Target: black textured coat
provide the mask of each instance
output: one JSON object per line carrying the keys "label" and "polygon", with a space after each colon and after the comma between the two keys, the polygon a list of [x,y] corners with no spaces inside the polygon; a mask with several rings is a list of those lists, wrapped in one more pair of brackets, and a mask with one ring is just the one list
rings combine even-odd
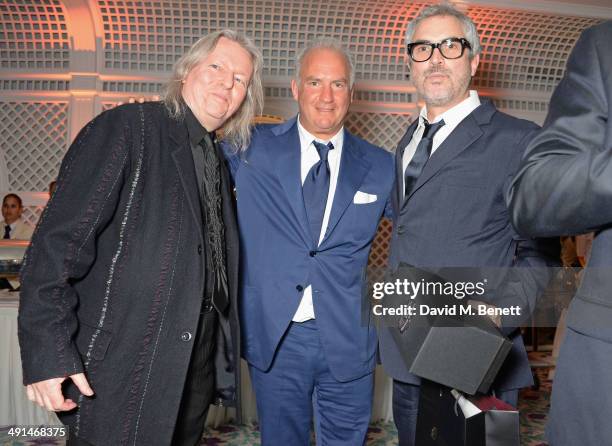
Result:
{"label": "black textured coat", "polygon": [[[96,445],[157,445],[170,444],[195,336],[204,286],[204,258],[202,222],[197,182],[185,122],[171,119],[161,103],[123,105],[99,115],[81,131],[62,163],[56,192],[42,216],[24,262],[19,320],[19,334],[25,384],[85,371],[95,394],[94,398],[80,397],[74,384],[68,385],[64,394],[78,402],[79,409],[61,416],[79,437]],[[239,337],[236,301],[238,254],[238,241],[233,204],[226,169],[223,164],[223,215],[226,226],[227,263],[231,305],[228,313],[220,319],[217,341],[217,378],[218,396],[239,402],[238,382]]]}

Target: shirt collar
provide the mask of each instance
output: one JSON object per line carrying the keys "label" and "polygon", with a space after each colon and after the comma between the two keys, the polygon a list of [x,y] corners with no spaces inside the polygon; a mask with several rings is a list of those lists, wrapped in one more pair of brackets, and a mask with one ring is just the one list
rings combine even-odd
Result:
{"label": "shirt collar", "polygon": [[[436,117],[434,123],[444,119],[445,125],[447,126],[454,127],[472,112],[476,108],[481,105],[478,94],[475,90],[470,90],[468,97],[458,104]],[[424,125],[423,121],[427,119],[427,108],[426,106],[421,109],[419,116],[419,126]]]}
{"label": "shirt collar", "polygon": [[344,135],[344,127],[341,128],[331,139],[327,140],[323,140],[314,136],[303,127],[300,122],[298,114],[297,122],[301,145],[301,153],[308,149],[311,144],[313,140],[326,144],[331,141],[335,149],[341,149],[343,143]]}
{"label": "shirt collar", "polygon": [[205,127],[200,123],[193,113],[189,107],[185,103],[185,121],[187,126],[189,138],[190,142],[192,146],[196,146],[200,143],[207,133],[208,133],[213,142],[215,138],[214,132],[208,132]]}

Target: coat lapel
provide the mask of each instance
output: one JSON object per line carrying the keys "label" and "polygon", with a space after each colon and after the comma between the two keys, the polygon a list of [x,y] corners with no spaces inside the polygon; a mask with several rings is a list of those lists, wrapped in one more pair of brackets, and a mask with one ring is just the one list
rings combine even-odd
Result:
{"label": "coat lapel", "polygon": [[312,240],[303,198],[301,178],[301,147],[295,118],[282,125],[275,128],[276,139],[270,145],[271,160],[274,164],[274,169],[283,188],[287,196],[288,202],[295,216],[297,222],[300,227],[303,240],[309,247],[312,243]]}
{"label": "coat lapel", "polygon": [[403,157],[405,149],[411,140],[412,136],[418,125],[419,120],[418,116],[409,126],[406,132],[400,141],[396,149],[395,158],[396,175],[395,188],[395,192],[393,196],[394,208],[396,212],[402,207],[403,193],[403,177],[404,173],[403,168]]}
{"label": "coat lapel", "polygon": [[222,199],[222,212],[225,229],[225,239],[226,253],[227,271],[231,305],[237,308],[237,293],[239,262],[239,253],[238,230],[236,222],[235,201],[232,190],[231,183],[227,166],[227,161],[224,157],[219,147],[217,147],[217,153],[220,160],[221,188],[220,188]]}
{"label": "coat lapel", "polygon": [[328,238],[344,213],[352,201],[370,167],[370,163],[364,159],[362,151],[354,137],[345,129],[339,174],[328,224],[322,243]]}
{"label": "coat lapel", "polygon": [[464,151],[482,136],[483,132],[480,126],[489,122],[495,110],[494,106],[488,101],[482,101],[484,102],[465,118],[452,132],[431,156],[417,182],[413,190],[403,204],[405,206],[410,197],[432,178],[442,168],[448,163]]}
{"label": "coat lapel", "polygon": [[[186,128],[184,122],[172,119],[169,128],[169,135],[171,155],[175,163],[188,204],[193,217],[199,227],[202,228],[202,216],[199,198],[199,188],[194,169],[193,158]],[[199,233],[202,238],[202,229]],[[201,238],[200,242],[204,241]]]}
{"label": "coat lapel", "polygon": [[471,116],[468,116],[446,139],[431,156],[418,179],[416,184],[409,196],[408,199],[424,184],[430,179],[445,165],[475,142],[483,133]]}

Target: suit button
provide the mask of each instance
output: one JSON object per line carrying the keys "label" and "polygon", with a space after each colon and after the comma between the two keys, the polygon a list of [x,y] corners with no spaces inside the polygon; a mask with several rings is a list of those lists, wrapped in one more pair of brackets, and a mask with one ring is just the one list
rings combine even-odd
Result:
{"label": "suit button", "polygon": [[191,340],[192,338],[192,334],[189,332],[183,332],[181,335],[181,340],[185,342],[187,342]]}
{"label": "suit button", "polygon": [[309,254],[310,257],[312,257],[316,256],[317,252],[315,251],[310,251]]}
{"label": "suit button", "polygon": [[434,428],[433,426],[430,433],[430,437],[433,439],[431,440],[437,440],[438,436],[438,428],[434,426]]}
{"label": "suit button", "polygon": [[405,231],[405,227],[403,225],[399,225],[398,228],[397,233],[399,234],[403,234]]}
{"label": "suit button", "polygon": [[298,292],[302,292],[304,289],[305,288],[301,285],[297,285],[296,288],[296,289]]}
{"label": "suit button", "polygon": [[202,253],[202,245],[198,245],[197,247],[197,251],[200,256]]}

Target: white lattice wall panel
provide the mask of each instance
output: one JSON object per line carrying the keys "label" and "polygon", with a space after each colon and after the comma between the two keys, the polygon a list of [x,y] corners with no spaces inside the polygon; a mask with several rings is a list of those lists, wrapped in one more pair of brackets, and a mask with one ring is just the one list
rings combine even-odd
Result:
{"label": "white lattice wall panel", "polygon": [[293,98],[293,96],[289,84],[285,87],[264,87],[264,92],[265,98],[274,98],[289,99]]}
{"label": "white lattice wall panel", "polygon": [[0,2],[0,67],[12,69],[66,69],[69,65],[69,38],[67,30],[64,9],[60,0],[8,0]]}
{"label": "white lattice wall panel", "polygon": [[525,11],[478,7],[471,7],[468,12],[477,25],[481,38],[483,50],[479,70],[474,81],[474,86],[504,89],[544,92],[551,92],[563,76],[566,60],[577,38],[584,29],[602,21],[597,19],[544,14]]}
{"label": "white lattice wall panel", "polygon": [[[112,70],[169,71],[174,61],[198,38],[213,30],[229,27],[242,31],[251,36],[265,56],[264,74],[270,76],[293,76],[293,61],[297,50],[314,37],[333,36],[342,40],[355,56],[357,79],[404,81],[406,75],[404,34],[407,24],[427,2],[407,2],[403,0],[271,0],[148,1],[97,0],[104,25],[104,52],[105,67]],[[507,9],[473,6],[467,12],[475,21],[481,33],[485,52],[476,82],[477,86],[518,90],[550,92],[562,76],[566,59],[579,33],[585,28],[601,20]]]}
{"label": "white lattice wall panel", "polygon": [[383,218],[378,226],[377,233],[373,241],[368,261],[369,279],[374,281],[378,281],[383,279],[384,268],[386,268],[388,264],[388,257],[390,241],[392,230],[392,223],[390,219]]}
{"label": "white lattice wall panel", "polygon": [[22,219],[24,220],[32,226],[36,226],[44,208],[43,206],[25,206],[22,215]]}
{"label": "white lattice wall panel", "polygon": [[490,98],[497,108],[499,110],[519,118],[530,120],[542,126],[548,110],[548,100],[530,100],[508,99],[503,99],[492,97]]}
{"label": "white lattice wall panel", "polygon": [[27,91],[65,91],[69,89],[69,81],[50,79],[0,79],[0,90]]}
{"label": "white lattice wall panel", "polygon": [[355,90],[353,98],[354,101],[361,101],[381,103],[392,103],[407,104],[416,102],[416,97],[412,94],[406,92],[392,91],[361,90],[360,90]]}
{"label": "white lattice wall panel", "polygon": [[405,132],[410,122],[410,116],[404,114],[384,113],[350,112],[348,116],[345,124],[348,130],[366,140],[390,151],[394,151],[398,143]]}
{"label": "white lattice wall panel", "polygon": [[105,81],[103,84],[103,91],[108,92],[122,92],[137,93],[158,94],[162,91],[163,85],[162,83],[150,82],[140,82],[118,81]]}
{"label": "white lattice wall panel", "polygon": [[497,108],[507,110],[513,110],[516,112],[537,112],[541,113],[545,115],[548,110],[548,101],[528,100],[506,99],[499,99],[493,98],[492,100]]}
{"label": "white lattice wall panel", "polygon": [[170,70],[172,63],[198,38],[213,30],[229,27],[240,30],[251,36],[262,51],[266,60],[264,75],[289,76],[293,74],[293,63],[296,51],[310,39],[321,36],[333,36],[341,39],[355,54],[357,72],[360,79],[403,79],[405,72],[402,41],[406,21],[415,14],[420,3],[406,5],[404,0],[390,0],[374,2],[367,0],[275,0],[224,0],[200,2],[152,1],[148,2],[105,0],[98,0],[104,25],[105,67],[109,69],[163,71]]}
{"label": "white lattice wall panel", "polygon": [[49,184],[56,176],[68,142],[67,121],[68,104],[64,102],[3,102],[0,107],[0,132],[3,136],[0,140],[0,146],[6,157],[11,189],[16,190],[41,191],[47,190]]}

